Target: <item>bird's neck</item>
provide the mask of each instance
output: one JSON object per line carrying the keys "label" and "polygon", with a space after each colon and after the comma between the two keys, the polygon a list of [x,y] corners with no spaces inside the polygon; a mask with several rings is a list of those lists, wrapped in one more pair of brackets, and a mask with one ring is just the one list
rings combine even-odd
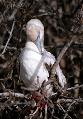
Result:
{"label": "bird's neck", "polygon": [[30,41],[28,41],[27,43],[26,41],[25,48],[35,51],[34,52],[40,53],[38,54],[42,54],[41,53],[38,49],[34,42]]}

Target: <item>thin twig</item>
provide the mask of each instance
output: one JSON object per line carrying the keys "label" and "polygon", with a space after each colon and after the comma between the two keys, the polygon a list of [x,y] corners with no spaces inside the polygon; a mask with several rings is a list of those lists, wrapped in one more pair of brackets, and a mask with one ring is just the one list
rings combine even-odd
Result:
{"label": "thin twig", "polygon": [[35,114],[39,111],[39,107],[37,107],[37,108],[33,114],[30,114],[30,119],[32,119],[32,116],[33,118]]}
{"label": "thin twig", "polygon": [[56,13],[52,13],[48,12],[49,13],[43,13],[38,15],[34,15],[33,18],[38,17],[47,16],[56,15]]}
{"label": "thin twig", "polygon": [[[16,49],[18,48],[14,47],[7,46],[7,49],[10,50],[18,50]],[[0,44],[0,49],[4,49],[5,46],[1,45]]]}
{"label": "thin twig", "polygon": [[21,98],[25,98],[24,94],[19,93],[15,93],[10,91],[8,92],[0,93],[0,96],[9,97],[11,95],[15,97]]}
{"label": "thin twig", "polygon": [[61,105],[61,104],[58,103],[57,105],[61,111],[62,110],[65,114],[66,112],[66,115],[70,118],[68,119],[72,119],[65,110]]}
{"label": "thin twig", "polygon": [[26,87],[28,88],[21,86],[21,89],[24,90],[32,92],[39,90],[38,89],[34,87],[34,88],[35,89],[31,88]]}
{"label": "thin twig", "polygon": [[81,98],[76,99],[72,99],[68,98],[70,99],[66,98],[66,100],[64,97],[63,99],[59,99],[58,98],[57,103],[72,103],[73,101],[73,100],[80,103],[83,103],[83,99]]}
{"label": "thin twig", "polygon": [[[83,43],[72,43],[72,45],[68,48],[78,49],[83,50]],[[62,49],[64,47],[64,43],[63,45],[56,45],[56,49]],[[49,46],[45,46],[46,49],[53,48],[55,47],[55,44]]]}
{"label": "thin twig", "polygon": [[15,20],[14,19],[12,26],[9,37],[3,50],[1,54],[0,55],[1,56],[5,53],[7,46],[12,36],[12,35],[14,28],[15,24]]}
{"label": "thin twig", "polygon": [[76,101],[74,100],[69,106],[64,116],[64,119],[66,119],[67,115],[68,117],[68,112],[69,112],[72,106]]}
{"label": "thin twig", "polygon": [[47,103],[45,106],[45,118],[43,119],[47,119]]}
{"label": "thin twig", "polygon": [[[74,90],[78,88],[82,88],[83,86],[83,84],[81,85],[69,88],[66,89],[66,91],[69,91]],[[54,93],[50,96],[54,96],[57,95],[57,91],[56,93]],[[65,92],[64,89],[63,92]]]}
{"label": "thin twig", "polygon": [[74,90],[78,88],[82,88],[83,86],[83,84],[78,86],[72,87],[67,89],[66,91],[69,91]]}

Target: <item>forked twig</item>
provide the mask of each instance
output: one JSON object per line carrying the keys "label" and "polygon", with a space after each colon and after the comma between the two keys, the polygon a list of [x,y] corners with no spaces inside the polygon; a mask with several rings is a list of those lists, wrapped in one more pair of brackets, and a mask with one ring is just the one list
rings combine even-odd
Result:
{"label": "forked twig", "polygon": [[33,114],[30,114],[30,119],[32,119],[37,112],[39,111],[39,107],[37,107],[37,108]]}
{"label": "forked twig", "polygon": [[70,119],[72,119],[68,114],[65,109],[61,106],[62,105],[58,103],[57,105],[61,111],[62,110],[65,114],[66,112],[66,116]]}
{"label": "forked twig", "polygon": [[68,112],[69,112],[72,106],[76,101],[74,100],[69,106],[65,114],[63,119],[66,119],[67,115],[68,117]]}

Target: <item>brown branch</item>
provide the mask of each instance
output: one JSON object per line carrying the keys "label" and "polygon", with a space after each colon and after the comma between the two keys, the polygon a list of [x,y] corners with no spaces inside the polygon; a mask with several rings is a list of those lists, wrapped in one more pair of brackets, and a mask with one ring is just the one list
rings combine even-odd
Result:
{"label": "brown branch", "polygon": [[45,106],[45,115],[44,119],[47,119],[47,103]]}
{"label": "brown branch", "polygon": [[67,115],[68,117],[68,112],[69,112],[73,104],[77,102],[74,100],[69,106],[65,114],[63,119],[66,119]]}
{"label": "brown branch", "polygon": [[[10,50],[18,50],[16,49],[18,48],[14,47],[7,46],[7,49]],[[4,49],[5,46],[1,45],[0,44],[0,49]]]}
{"label": "brown branch", "polygon": [[32,119],[39,110],[39,108],[38,106],[34,113],[30,114],[30,119]]}
{"label": "brown branch", "polygon": [[63,99],[59,99],[58,98],[57,103],[72,103],[73,101],[73,100],[80,103],[83,103],[83,99],[81,98],[75,99],[67,98],[65,99],[64,97]]}
{"label": "brown branch", "polygon": [[69,91],[74,90],[78,88],[82,88],[83,86],[83,84],[78,86],[72,87],[67,89],[66,91]]}
{"label": "brown branch", "polygon": [[72,43],[76,37],[75,36],[70,40],[71,41],[67,43],[62,50],[59,55],[57,59],[52,68],[51,73],[51,77],[49,78],[54,77],[56,68],[60,62],[63,56]]}
{"label": "brown branch", "polygon": [[55,81],[54,82],[54,84],[57,90],[61,93],[61,91],[62,91],[60,86],[59,86],[57,81],[54,80],[54,78],[55,80],[54,76],[55,78],[55,74],[56,68],[59,64],[63,56],[67,50],[76,38],[76,36],[72,37],[72,39],[70,40],[71,41],[67,43],[62,50],[59,55],[56,61],[53,65],[49,79],[50,77],[50,79]]}
{"label": "brown branch", "polygon": [[57,103],[57,105],[61,111],[62,110],[65,114],[66,112],[66,116],[70,119],[72,119],[65,110],[61,105],[60,103]]}
{"label": "brown branch", "polygon": [[[82,88],[83,87],[83,83],[82,85],[77,86],[69,88],[68,87],[65,91],[64,89],[63,92],[74,90],[78,88]],[[50,96],[54,96],[57,95],[57,91],[56,93],[54,93]]]}
{"label": "brown branch", "polygon": [[21,89],[27,91],[33,92],[38,90],[38,89],[34,87],[34,89],[32,88],[28,88],[27,86],[27,88],[22,86]]}
{"label": "brown branch", "polygon": [[34,15],[33,18],[38,17],[47,16],[56,15],[56,13],[53,13],[49,12],[47,13],[43,13],[38,15]]}
{"label": "brown branch", "polygon": [[25,98],[24,94],[19,93],[15,93],[10,91],[8,92],[0,93],[0,96],[9,97],[10,95],[14,97],[23,98]]}
{"label": "brown branch", "polygon": [[[72,43],[72,45],[68,48],[78,49],[83,50],[83,43]],[[63,45],[56,45],[56,49],[62,49],[64,47],[64,43]],[[49,46],[45,46],[46,49],[53,48],[55,47],[55,44]]]}

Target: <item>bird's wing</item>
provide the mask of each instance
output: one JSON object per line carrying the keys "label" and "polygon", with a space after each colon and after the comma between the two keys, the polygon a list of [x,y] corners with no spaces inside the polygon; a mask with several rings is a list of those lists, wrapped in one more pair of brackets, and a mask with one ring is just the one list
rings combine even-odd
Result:
{"label": "bird's wing", "polygon": [[[59,65],[56,67],[55,75],[56,74],[58,76],[59,82],[62,87],[64,87],[67,82],[66,83],[66,79]],[[48,64],[49,65],[53,65],[56,60],[54,56],[49,52],[45,50],[46,54],[46,56],[44,62]]]}
{"label": "bird's wing", "polygon": [[46,56],[44,60],[44,64],[45,63],[49,65],[53,65],[55,61],[55,57],[49,52],[45,50],[45,56]]}
{"label": "bird's wing", "polygon": [[33,78],[32,80],[31,78],[35,72],[35,71],[39,71],[37,73],[37,75],[34,80],[34,83],[38,84],[37,79],[38,76],[39,84],[40,86],[44,80],[48,81],[48,79],[49,75],[47,70],[44,66],[42,62],[42,64],[39,68],[40,69],[36,70],[38,67],[38,65],[40,62],[41,58],[40,54],[37,53],[32,51],[33,50],[29,51],[31,50],[26,51],[28,52],[24,51],[22,55],[21,53],[20,69],[20,75],[21,79],[23,79],[24,84],[25,82],[29,82],[29,84],[33,82]]}
{"label": "bird's wing", "polygon": [[62,70],[61,71],[59,64],[56,68],[56,73],[58,77],[60,85],[63,87],[65,86],[67,82],[66,83],[66,78],[63,73]]}

